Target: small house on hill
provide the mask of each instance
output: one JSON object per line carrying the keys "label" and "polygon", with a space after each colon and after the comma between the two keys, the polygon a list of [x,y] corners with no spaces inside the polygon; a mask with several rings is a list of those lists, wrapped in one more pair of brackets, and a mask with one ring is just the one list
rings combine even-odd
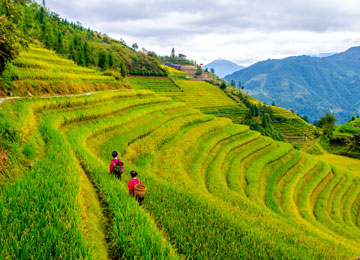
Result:
{"label": "small house on hill", "polygon": [[185,55],[180,53],[179,56],[179,58],[186,58],[188,56]]}

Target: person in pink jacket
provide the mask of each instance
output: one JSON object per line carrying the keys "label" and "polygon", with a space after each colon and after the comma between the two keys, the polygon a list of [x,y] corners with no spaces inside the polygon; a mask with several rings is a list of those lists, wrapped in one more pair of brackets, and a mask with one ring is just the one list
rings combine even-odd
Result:
{"label": "person in pink jacket", "polygon": [[116,151],[113,151],[112,153],[113,159],[111,160],[110,167],[110,175],[113,171],[114,167],[116,163],[117,162],[121,163],[121,160],[117,158],[118,154]]}
{"label": "person in pink jacket", "polygon": [[[130,173],[132,178],[131,179],[128,184],[129,192],[130,196],[134,196],[134,189],[135,185],[140,184],[141,184],[141,182],[138,178],[137,180],[137,172],[135,171],[131,171]],[[142,201],[145,199],[142,197],[143,198],[139,198],[137,195],[136,198],[138,201],[140,206],[142,205]]]}
{"label": "person in pink jacket", "polygon": [[129,189],[129,193],[132,197],[134,194],[134,186],[138,184],[141,184],[141,181],[135,176],[137,176],[137,172],[136,171],[132,171],[130,172],[132,179],[129,181],[128,186]]}

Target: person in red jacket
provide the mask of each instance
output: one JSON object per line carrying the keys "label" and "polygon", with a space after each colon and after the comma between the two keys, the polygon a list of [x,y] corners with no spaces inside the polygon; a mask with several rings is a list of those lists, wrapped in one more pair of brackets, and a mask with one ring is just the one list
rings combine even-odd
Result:
{"label": "person in red jacket", "polygon": [[138,184],[141,184],[141,181],[135,176],[137,176],[137,172],[136,171],[132,171],[130,172],[132,179],[129,181],[128,186],[129,189],[129,193],[132,197],[134,194],[134,186]]}
{"label": "person in red jacket", "polygon": [[116,164],[118,161],[120,165],[121,164],[121,160],[117,158],[118,154],[116,151],[113,151],[112,153],[113,159],[111,160],[110,167],[110,174],[112,174],[114,169],[115,164]]}
{"label": "person in red jacket", "polygon": [[[132,179],[129,181],[128,186],[129,190],[129,194],[132,196],[134,196],[134,186],[138,184],[141,184],[141,182],[138,178],[137,180],[137,173],[136,171],[132,171],[130,172]],[[144,198],[139,198],[137,195],[136,198],[138,200],[140,207],[142,204],[142,200],[143,202]]]}

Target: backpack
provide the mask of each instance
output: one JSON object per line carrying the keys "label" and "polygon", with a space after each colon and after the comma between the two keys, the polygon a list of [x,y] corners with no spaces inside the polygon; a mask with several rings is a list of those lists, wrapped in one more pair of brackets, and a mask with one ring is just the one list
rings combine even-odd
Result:
{"label": "backpack", "polygon": [[112,173],[116,175],[118,179],[121,179],[121,176],[124,171],[124,164],[118,160],[114,163],[116,164],[114,165]]}
{"label": "backpack", "polygon": [[130,181],[134,184],[134,194],[137,199],[141,201],[143,200],[146,192],[146,187],[142,184],[141,183],[137,184],[135,184],[137,183],[133,180]]}

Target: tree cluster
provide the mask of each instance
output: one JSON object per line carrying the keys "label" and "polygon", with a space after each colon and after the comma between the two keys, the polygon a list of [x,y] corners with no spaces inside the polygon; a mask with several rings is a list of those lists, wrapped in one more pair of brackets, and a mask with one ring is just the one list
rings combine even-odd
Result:
{"label": "tree cluster", "polygon": [[283,135],[280,132],[273,128],[272,123],[274,119],[273,116],[273,111],[271,107],[264,104],[259,106],[250,102],[240,91],[236,94],[243,103],[249,110],[247,115],[242,123],[250,126],[250,129],[257,131],[266,136],[269,136],[276,140],[284,141]]}
{"label": "tree cluster", "polygon": [[337,121],[334,115],[328,112],[327,112],[325,116],[320,118],[321,119],[317,122],[317,126],[318,126],[323,129],[324,136],[330,138],[335,128],[335,122]]}
{"label": "tree cluster", "polygon": [[18,19],[23,19],[23,13],[16,9],[16,8],[11,0],[2,0],[0,4],[0,75],[4,70],[7,62],[13,59],[19,51],[20,45],[26,46],[26,42],[20,39],[21,33],[16,27],[14,21]]}
{"label": "tree cluster", "polygon": [[[61,18],[58,14],[49,11],[44,4],[41,6],[34,1],[30,0],[16,1],[6,0],[2,0],[0,7],[0,73],[4,68],[6,63],[15,57],[16,49],[16,43],[20,42],[18,35],[23,39],[34,43],[41,42],[43,46],[56,52],[62,56],[74,60],[79,66],[90,67],[98,67],[102,70],[110,69],[119,70],[124,77],[129,71],[133,74],[150,75],[163,75],[167,73],[160,67],[161,59],[153,52],[147,52],[145,53],[135,52],[120,41],[114,40],[105,35],[83,27],[80,22],[73,23]],[[136,50],[137,44],[132,46]]]}

